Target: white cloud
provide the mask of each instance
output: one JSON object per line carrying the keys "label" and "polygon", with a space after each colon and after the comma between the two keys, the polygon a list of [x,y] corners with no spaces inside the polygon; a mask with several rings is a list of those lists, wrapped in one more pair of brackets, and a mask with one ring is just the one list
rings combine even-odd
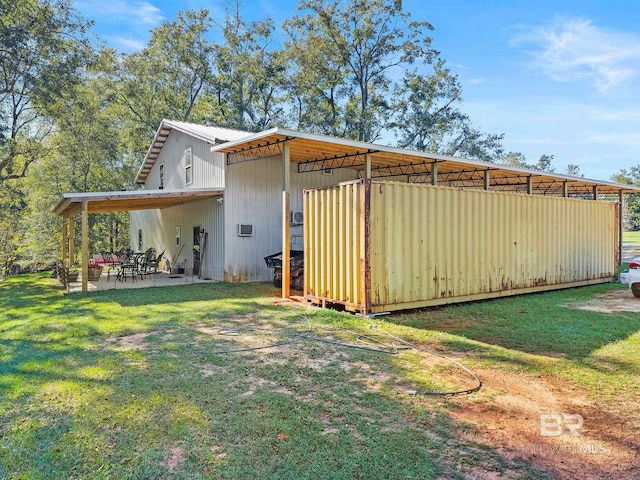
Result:
{"label": "white cloud", "polygon": [[531,29],[512,40],[512,45],[531,44],[535,47],[531,52],[535,65],[554,81],[565,82],[580,80],[593,83],[599,91],[605,92],[634,78],[640,73],[640,35],[602,28],[585,19],[577,18],[562,19],[557,17],[551,24]]}
{"label": "white cloud", "polygon": [[158,26],[164,19],[160,9],[149,2],[136,0],[131,1],[125,0],[98,1],[94,0],[85,0],[77,2],[77,7],[91,17],[107,17],[131,24],[140,24],[151,27]]}
{"label": "white cloud", "polygon": [[485,83],[485,79],[479,78],[473,78],[469,80],[469,84],[474,85]]}
{"label": "white cloud", "polygon": [[114,47],[120,51],[125,52],[130,52],[142,50],[146,47],[146,43],[142,41],[132,38],[128,38],[120,36],[113,36],[108,38],[110,42]]}
{"label": "white cloud", "polygon": [[567,164],[578,164],[586,176],[592,178],[607,179],[618,170],[637,165],[640,158],[640,138],[637,134],[640,129],[640,109],[622,108],[614,102],[607,102],[597,105],[584,101],[561,100],[542,102],[538,95],[464,102],[463,109],[474,121],[474,125],[486,132],[505,133],[504,144],[506,151],[523,152],[530,163],[535,161],[543,154],[555,155],[554,165],[558,171],[563,171]]}

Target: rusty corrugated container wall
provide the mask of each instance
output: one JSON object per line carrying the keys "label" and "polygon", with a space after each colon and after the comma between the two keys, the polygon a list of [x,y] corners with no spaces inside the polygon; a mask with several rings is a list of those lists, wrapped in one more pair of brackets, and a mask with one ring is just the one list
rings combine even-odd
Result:
{"label": "rusty corrugated container wall", "polygon": [[616,276],[617,216],[614,203],[434,186],[363,180],[305,192],[305,294],[310,300],[342,303],[350,309],[371,313],[486,298],[610,281]]}
{"label": "rusty corrugated container wall", "polygon": [[364,281],[362,273],[365,264],[364,231],[365,210],[364,191],[360,182],[346,182],[337,186],[322,189],[308,190],[304,191],[304,212],[305,292],[312,292],[317,298],[336,300],[352,308],[359,309],[364,300]]}

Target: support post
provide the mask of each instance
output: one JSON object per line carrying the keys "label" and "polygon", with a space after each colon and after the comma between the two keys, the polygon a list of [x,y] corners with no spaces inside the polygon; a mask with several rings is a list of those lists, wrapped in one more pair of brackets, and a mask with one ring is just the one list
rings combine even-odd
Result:
{"label": "support post", "polygon": [[69,266],[72,267],[75,263],[75,221],[73,215],[69,220],[68,231],[69,229]]}
{"label": "support post", "polygon": [[596,201],[598,200],[598,187],[599,186],[595,185],[593,187],[593,200]]}
{"label": "support post", "polygon": [[568,183],[567,181],[563,181],[563,196],[564,198],[568,198]]}
{"label": "support post", "polygon": [[372,154],[368,153],[365,156],[365,178],[370,179],[372,174],[371,169],[371,155]]}
{"label": "support post", "polygon": [[290,199],[289,195],[290,181],[290,153],[289,142],[283,142],[283,184],[282,207],[282,294],[282,298],[289,298],[290,294],[291,273],[290,268]]}
{"label": "support post", "polygon": [[624,194],[621,189],[619,193],[618,218],[618,265],[621,265],[623,262],[623,244],[624,222]]}
{"label": "support post", "polygon": [[68,226],[66,217],[62,217],[61,234],[61,257],[63,266],[66,266],[67,252],[68,252],[67,247],[67,226]]}
{"label": "support post", "polygon": [[82,247],[82,291],[85,292],[88,290],[88,273],[89,251],[88,224],[88,202],[83,200],[82,205],[82,219],[81,223]]}
{"label": "support post", "polygon": [[526,186],[527,190],[527,194],[531,195],[532,193],[532,177],[528,175],[527,180]]}
{"label": "support post", "polygon": [[487,192],[490,188],[490,172],[488,169],[484,171],[484,190],[487,190]]}
{"label": "support post", "polygon": [[435,161],[432,165],[432,172],[431,183],[432,185],[437,186],[438,182],[438,169],[437,164]]}

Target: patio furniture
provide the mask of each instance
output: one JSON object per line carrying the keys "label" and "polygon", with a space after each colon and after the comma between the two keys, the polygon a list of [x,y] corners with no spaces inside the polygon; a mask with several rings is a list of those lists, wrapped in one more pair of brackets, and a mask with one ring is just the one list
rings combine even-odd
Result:
{"label": "patio furniture", "polygon": [[62,264],[56,264],[56,271],[57,277],[64,288],[68,290],[69,283],[77,281],[78,276],[78,272],[74,270],[71,270],[67,267]]}
{"label": "patio furniture", "polygon": [[134,253],[130,254],[125,252],[118,254],[120,261],[119,267],[120,266],[117,276],[117,280],[126,282],[127,275],[130,274],[133,281],[135,281],[137,276],[139,275],[139,258],[145,254],[138,253]]}
{"label": "patio furniture", "polygon": [[108,267],[108,279],[111,271],[117,269],[119,265],[119,261],[113,252],[101,251],[101,255],[103,260],[103,265]]}
{"label": "patio furniture", "polygon": [[159,264],[162,259],[164,255],[165,251],[162,251],[159,255],[155,256],[155,249],[149,248],[145,254],[142,266],[144,274],[147,275],[153,273],[158,273]]}
{"label": "patio furniture", "polygon": [[97,264],[90,264],[87,271],[88,275],[88,280],[90,281],[94,281],[99,280],[103,270],[103,267]]}

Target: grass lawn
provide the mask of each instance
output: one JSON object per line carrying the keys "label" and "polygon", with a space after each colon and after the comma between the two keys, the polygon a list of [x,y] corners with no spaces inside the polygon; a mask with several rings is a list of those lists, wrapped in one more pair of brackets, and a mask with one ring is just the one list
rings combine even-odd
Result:
{"label": "grass lawn", "polygon": [[[404,351],[391,355],[302,340],[276,348],[227,354],[218,351],[291,341],[290,332],[307,330],[301,314],[315,324],[314,335],[348,343],[358,340],[338,327],[371,335],[370,321],[344,313],[279,303],[270,284],[208,284],[64,295],[45,274],[14,276],[0,283],[0,479],[111,478],[345,479],[410,478],[597,478],[606,471],[614,478],[640,478],[638,458],[640,373],[640,315],[636,312],[604,313],[574,309],[596,296],[623,292],[619,285],[605,285],[396,314],[376,320],[377,328],[457,359],[478,372],[485,385],[477,394],[445,398],[407,395],[408,390],[452,389],[470,384],[460,370],[420,351]],[[596,444],[600,454],[540,455],[527,450],[533,444],[549,445],[577,438],[538,436],[539,413],[579,413],[584,417],[583,442]]]}

